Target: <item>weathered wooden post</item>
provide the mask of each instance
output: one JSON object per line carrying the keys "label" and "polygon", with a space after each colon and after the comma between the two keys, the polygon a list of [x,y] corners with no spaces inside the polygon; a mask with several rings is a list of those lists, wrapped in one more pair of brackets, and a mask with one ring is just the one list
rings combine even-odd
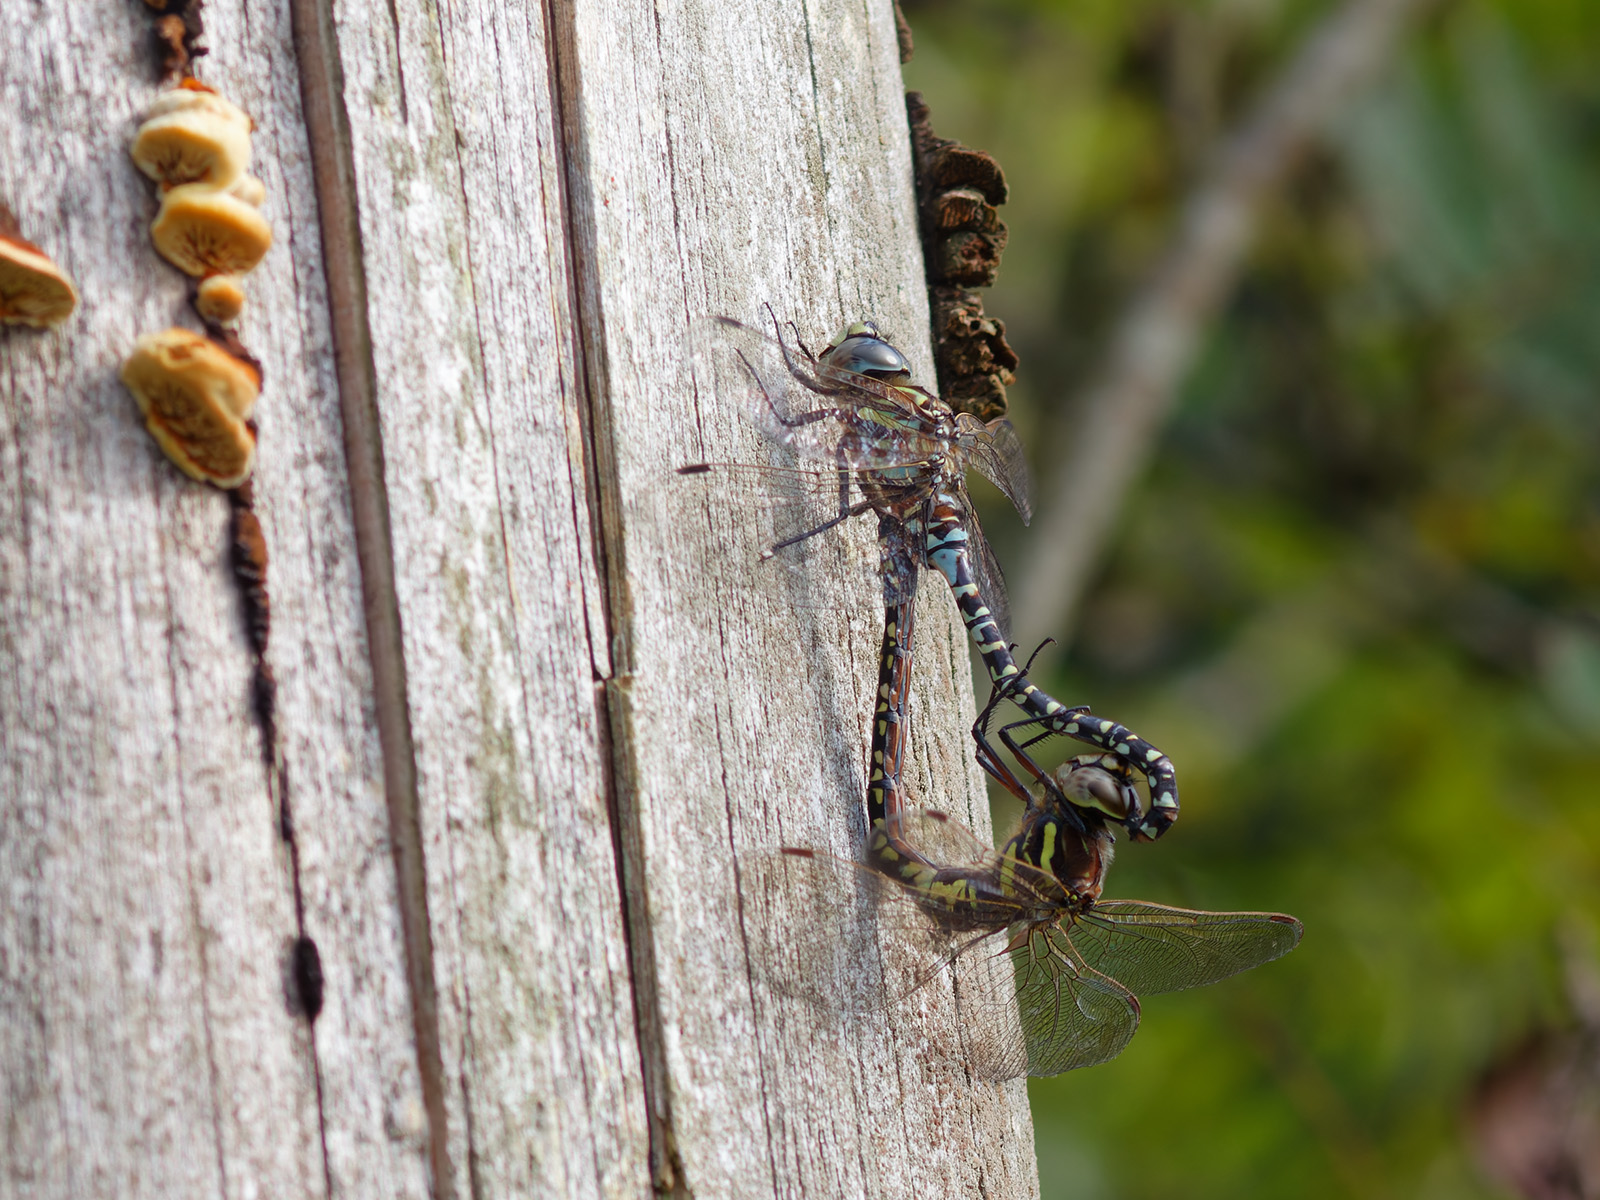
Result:
{"label": "weathered wooden post", "polygon": [[[158,90],[148,8],[132,0],[43,8],[5,0],[0,38],[0,198],[79,283],[81,309],[57,331],[0,331],[0,1196],[646,1196],[1023,1196],[1037,1192],[1025,1089],[974,1082],[949,1055],[949,997],[920,996],[901,1024],[811,1018],[759,987],[762,962],[807,915],[746,866],[784,842],[847,848],[860,809],[880,615],[872,606],[795,608],[786,588],[746,586],[759,539],[744,513],[670,499],[676,464],[750,456],[753,439],[693,361],[694,318],[722,311],[753,320],[762,301],[821,339],[846,317],[875,315],[930,379],[926,304],[891,4],[825,0],[552,0],[536,3],[209,0],[200,76],[250,112],[276,245],[252,279],[242,338],[265,366],[254,501],[268,544],[280,773],[264,766],[238,594],[228,566],[228,498],[177,473],[145,434],[117,371],[137,335],[193,321],[184,280],[150,248],[154,193],[126,157],[133,130]],[[920,626],[914,780],[946,806],[985,808],[964,731],[972,716],[967,651],[944,588],[926,588]],[[326,981],[320,1014],[307,1020],[291,963],[297,937],[315,942]],[[866,521],[829,551],[839,572],[874,554]]]}

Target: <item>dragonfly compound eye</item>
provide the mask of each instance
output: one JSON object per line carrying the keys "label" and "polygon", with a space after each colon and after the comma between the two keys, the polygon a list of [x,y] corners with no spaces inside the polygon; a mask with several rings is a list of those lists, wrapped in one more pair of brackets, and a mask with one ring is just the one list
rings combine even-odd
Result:
{"label": "dragonfly compound eye", "polygon": [[861,326],[853,326],[851,334],[825,354],[826,360],[832,365],[852,372],[882,379],[888,379],[910,373],[909,362],[900,351],[875,334],[854,332]]}
{"label": "dragonfly compound eye", "polygon": [[1082,806],[1098,810],[1121,821],[1138,808],[1138,798],[1125,779],[1120,779],[1100,764],[1107,756],[1081,756],[1062,765],[1054,774],[1056,784],[1067,798]]}

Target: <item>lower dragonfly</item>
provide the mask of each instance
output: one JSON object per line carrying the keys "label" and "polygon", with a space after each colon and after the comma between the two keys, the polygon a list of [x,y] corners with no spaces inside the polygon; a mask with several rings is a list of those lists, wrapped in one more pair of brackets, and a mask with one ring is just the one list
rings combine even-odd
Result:
{"label": "lower dragonfly", "polygon": [[[1084,741],[1132,763],[1149,780],[1150,806],[1146,812],[1134,792],[1122,821],[1132,837],[1150,841],[1160,837],[1178,816],[1178,793],[1173,765],[1162,752],[1118,722],[1092,715],[1085,706],[1065,706],[1034,685],[1012,655],[1005,637],[1006,603],[1001,577],[965,490],[968,466],[979,468],[1028,517],[1026,466],[1010,424],[1002,419],[986,423],[954,410],[912,381],[908,360],[868,321],[853,325],[816,356],[791,332],[792,346],[774,317],[772,338],[729,317],[714,318],[716,334],[731,344],[760,397],[753,415],[770,440],[789,447],[813,468],[789,473],[791,484],[812,497],[827,496],[831,515],[773,544],[769,556],[868,511],[878,514],[885,607],[905,606],[914,595],[922,563],[932,564],[948,582],[967,630],[999,692],[1026,712],[1021,724]],[[680,468],[680,474],[701,474],[717,469],[708,463]],[[781,471],[767,467],[762,478],[768,485]]]}
{"label": "lower dragonfly", "polygon": [[1115,841],[1106,817],[1118,818],[1133,796],[1131,766],[1114,752],[1081,756],[1046,774],[1005,729],[1000,736],[1034,786],[1010,769],[988,738],[989,723],[1004,694],[997,686],[973,728],[982,767],[1026,807],[1017,828],[996,850],[987,846],[957,822],[942,814],[909,806],[900,777],[907,714],[909,618],[908,606],[886,622],[873,744],[873,776],[867,799],[871,827],[865,866],[852,866],[803,849],[785,848],[784,855],[829,869],[876,873],[879,907],[891,928],[914,932],[935,947],[933,965],[919,974],[918,987],[944,966],[977,959],[957,990],[976,1030],[988,1030],[969,1041],[975,1069],[990,1079],[1054,1074],[1107,1061],[1124,1049],[1141,1020],[1138,996],[1202,986],[1283,956],[1298,944],[1303,929],[1298,919],[1278,913],[1201,911],[1101,896]]}

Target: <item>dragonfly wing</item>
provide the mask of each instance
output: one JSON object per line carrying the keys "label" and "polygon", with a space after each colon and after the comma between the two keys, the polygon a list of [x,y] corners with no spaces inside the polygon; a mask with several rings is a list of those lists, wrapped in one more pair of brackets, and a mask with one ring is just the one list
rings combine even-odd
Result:
{"label": "dragonfly wing", "polygon": [[833,1014],[878,1014],[892,1022],[899,1006],[945,972],[985,932],[954,931],[917,902],[913,890],[867,865],[810,849],[786,848],[777,855],[760,856],[746,868],[761,877],[765,890],[782,895],[784,910],[793,915],[781,944],[773,946],[760,967],[772,992],[804,999],[813,1008]]}
{"label": "dragonfly wing", "polygon": [[[1011,900],[992,891],[976,909],[982,920],[931,909],[917,887],[862,864],[811,851],[789,850],[780,855],[784,893],[803,898],[799,911],[817,914],[797,921],[784,949],[788,992],[804,994],[813,1005],[840,1011],[877,1011],[893,1022],[897,1008],[937,977],[952,974],[965,1059],[981,1078],[998,1081],[1030,1074],[1049,1075],[1105,1061],[1119,1053],[1138,1027],[1139,1004],[1126,987],[1091,967],[1055,925],[1036,923],[1019,945],[1012,931],[1026,928],[1053,890],[1049,876],[1022,863],[1007,862]],[[901,836],[945,867],[999,878],[1001,859],[959,823],[933,810],[912,809],[896,818]]]}
{"label": "dragonfly wing", "polygon": [[1105,1062],[1122,1052],[1138,1028],[1140,1012],[1138,1001],[1127,988],[1085,964],[1056,925],[1037,925],[1028,934],[1024,943],[990,958],[995,968],[1003,967],[1005,991],[1010,1005],[1010,1034],[1003,1042],[985,1048],[975,1058],[984,1076],[995,1081],[1027,1075],[1048,1076]]}
{"label": "dragonfly wing", "polygon": [[1284,914],[1253,912],[1212,912],[1183,909],[1135,900],[1107,900],[1098,903],[1072,926],[1071,939],[1085,964],[1115,979],[1138,995],[1148,995],[1206,985],[1285,955],[1297,945],[1304,929],[1297,919]]}
{"label": "dragonfly wing", "polygon": [[1011,423],[1002,417],[972,431],[970,439],[962,438],[969,447],[971,463],[1013,503],[1025,524],[1031,522],[1031,480],[1024,451]]}
{"label": "dragonfly wing", "polygon": [[669,493],[662,501],[685,514],[698,505],[739,513],[754,523],[765,546],[758,569],[775,559],[810,590],[819,590],[824,576],[815,559],[837,555],[849,560],[847,587],[829,606],[847,607],[880,599],[891,606],[914,600],[919,583],[920,559],[918,551],[907,544],[901,525],[881,521],[878,560],[857,552],[855,541],[838,537],[836,528],[866,514],[853,511],[865,501],[852,473],[742,464],[700,463],[680,468],[670,479]]}
{"label": "dragonfly wing", "polygon": [[[771,994],[798,999],[815,1011],[834,1017],[878,1011],[884,1007],[886,981],[879,946],[879,911],[886,899],[892,904],[891,882],[860,865],[821,851],[789,849],[779,853],[748,855],[741,861],[748,893],[773,911],[773,927],[783,929],[783,936],[772,938],[750,964],[758,979]],[[929,920],[906,913],[908,942],[918,948],[930,948],[931,969],[938,969],[940,945]]]}
{"label": "dragonfly wing", "polygon": [[[963,1036],[968,1060],[983,1079],[1001,1081],[1028,1075],[1050,1075],[1106,1061],[1122,1051],[1140,1020],[1138,1002],[1125,986],[1090,967],[1054,925],[1037,924],[1019,947],[1011,934],[1032,914],[1048,908],[1061,889],[1047,873],[1015,860],[1006,863],[962,824],[935,810],[911,809],[895,818],[900,833],[910,845],[941,865],[1009,881],[1010,904],[991,896],[980,905],[990,918],[1004,922],[1007,928],[974,932],[948,955],[955,974],[956,995],[964,1015]],[[898,884],[907,907],[918,908],[913,888]]]}
{"label": "dragonfly wing", "polygon": [[886,608],[891,608],[914,601],[920,578],[920,552],[908,543],[903,524],[889,519],[881,519],[879,528],[880,550],[880,570],[883,582],[883,597]]}
{"label": "dragonfly wing", "polygon": [[897,834],[911,849],[939,868],[987,881],[981,886],[981,901],[969,906],[969,912],[979,915],[963,924],[959,913],[952,921],[963,928],[977,928],[974,920],[987,922],[992,928],[1008,927],[1040,911],[1057,909],[1067,902],[1061,883],[1047,871],[1013,857],[1005,856],[976,836],[964,823],[938,810],[910,806],[887,819],[891,832]]}
{"label": "dragonfly wing", "polygon": [[979,838],[960,820],[939,810],[916,807],[909,807],[889,819],[895,832],[913,848],[940,866],[983,871],[994,869],[1000,858],[994,848]]}
{"label": "dragonfly wing", "polygon": [[[661,503],[679,520],[703,520],[705,512],[735,514],[738,521],[753,528],[766,550],[743,565],[751,572],[751,586],[770,575],[776,559],[796,585],[809,592],[828,593],[827,605],[845,607],[876,602],[881,593],[879,556],[857,539],[840,536],[836,528],[852,522],[851,510],[864,500],[850,474],[748,464],[701,464],[681,468],[662,483]],[[846,592],[838,593],[837,570],[823,567],[837,558],[846,574]]]}
{"label": "dragonfly wing", "polygon": [[[1019,1007],[1007,926],[1018,923],[1002,915],[991,928],[955,929],[920,904],[915,889],[863,865],[816,852],[790,849],[779,855],[786,894],[799,900],[801,916],[772,956],[770,967],[780,972],[772,987],[781,994],[802,996],[813,1009],[834,1014],[875,1014],[892,1025],[900,1023],[908,1005],[929,986],[954,989],[963,1059],[981,1078],[998,1081],[1029,1074],[1030,1054],[1025,1021],[1044,1026],[1043,1017]],[[1127,1023],[1124,990],[1079,968],[1086,982],[1069,984],[1074,1013],[1068,1019],[1072,1028],[1104,1030]],[[1083,1064],[1059,1048],[1043,1061],[1056,1064],[1050,1073]],[[1103,1034],[1092,1039],[1091,1055],[1110,1056],[1112,1038]]]}
{"label": "dragonfly wing", "polygon": [[1009,638],[1011,630],[1008,593],[1005,585],[1003,573],[983,532],[969,498],[962,496],[966,510],[966,529],[968,536],[969,560],[974,577],[984,604],[989,608],[1003,638]]}

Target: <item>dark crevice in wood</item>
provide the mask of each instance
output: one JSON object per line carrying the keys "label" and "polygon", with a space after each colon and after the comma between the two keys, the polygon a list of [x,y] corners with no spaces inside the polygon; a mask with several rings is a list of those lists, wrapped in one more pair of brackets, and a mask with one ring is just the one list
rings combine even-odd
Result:
{"label": "dark crevice in wood", "polygon": [[[229,491],[230,509],[230,560],[235,581],[239,588],[242,614],[253,661],[251,701],[260,736],[269,794],[276,808],[279,833],[288,851],[296,933],[289,946],[285,967],[285,995],[290,1011],[314,1023],[324,1003],[324,980],[318,948],[307,932],[302,870],[292,811],[288,764],[280,749],[276,719],[277,684],[266,655],[270,637],[270,598],[267,587],[268,557],[264,533],[253,507],[253,480]],[[326,1135],[327,1119],[321,1063],[315,1038],[310,1038],[309,1051],[317,1098],[319,1137],[326,1193],[331,1196],[335,1189]]]}
{"label": "dark crevice in wood", "polygon": [[276,681],[266,656],[270,635],[270,598],[267,586],[268,554],[264,533],[253,507],[253,489],[251,480],[228,492],[231,510],[230,519],[229,554],[232,572],[240,594],[241,613],[253,661],[251,688],[251,705],[260,733],[263,760],[270,772],[277,759],[278,745],[276,719]]}
{"label": "dark crevice in wood", "polygon": [[208,53],[208,49],[197,44],[204,35],[202,11],[204,0],[144,0],[146,7],[155,14],[151,43],[158,57],[163,82],[177,78],[195,78],[195,61]]}
{"label": "dark crevice in wood", "polygon": [[1006,415],[1006,388],[1013,384],[1018,358],[1006,341],[1003,322],[984,314],[982,298],[972,289],[993,285],[1009,233],[995,210],[1007,200],[1008,190],[1001,167],[990,155],[934,134],[929,107],[917,91],[906,93],[937,372],[938,393],[951,407],[988,421]]}
{"label": "dark crevice in wood", "polygon": [[300,1013],[313,1022],[323,1007],[325,980],[318,947],[313,939],[302,934],[295,939],[290,949],[290,973],[296,1006]]}
{"label": "dark crevice in wood", "polygon": [[645,860],[638,818],[632,807],[632,790],[628,781],[639,777],[639,768],[633,757],[633,704],[630,678],[622,677],[602,682],[600,720],[602,762],[606,764],[607,803],[615,857],[623,894],[623,930],[630,967],[635,1035],[640,1055],[645,1102],[650,1176],[653,1190],[659,1196],[685,1200],[691,1195],[677,1148],[668,1091],[669,1075],[655,966],[655,943],[648,917],[648,898],[642,865]]}
{"label": "dark crevice in wood", "polygon": [[429,1151],[435,1198],[454,1200],[454,1180],[449,1154],[437,1001],[416,773],[384,471],[350,129],[344,102],[343,74],[329,0],[291,0],[290,9],[318,207],[336,372],[383,767],[390,834],[395,863],[423,1103],[429,1126]]}
{"label": "dark crevice in wood", "polygon": [[599,274],[593,258],[598,237],[592,216],[596,202],[587,172],[574,12],[571,5],[544,5],[550,76],[554,83],[556,130],[562,152],[561,222],[567,233],[574,356],[580,373],[578,413],[583,439],[586,497],[595,519],[593,535],[607,628],[588,632],[608,639],[607,654],[596,658],[610,663],[613,677],[597,679],[597,721],[615,866],[622,897],[624,937],[629,965],[635,1036],[640,1053],[651,1182],[656,1195],[686,1198],[690,1195],[673,1129],[664,1040],[655,969],[655,944],[649,921],[639,824],[631,805],[631,780],[637,778],[632,730],[630,620],[633,601],[628,590],[610,415],[607,407],[606,354]]}

